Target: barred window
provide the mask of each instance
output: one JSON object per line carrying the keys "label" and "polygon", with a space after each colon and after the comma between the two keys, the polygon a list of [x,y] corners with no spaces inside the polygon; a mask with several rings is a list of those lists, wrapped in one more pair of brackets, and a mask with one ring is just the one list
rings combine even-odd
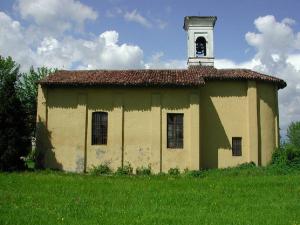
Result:
{"label": "barred window", "polygon": [[107,144],[107,135],[108,113],[106,112],[93,112],[92,115],[92,145],[103,145]]}
{"label": "barred window", "polygon": [[232,156],[242,156],[242,138],[240,137],[233,137],[232,140]]}
{"label": "barred window", "polygon": [[170,148],[183,148],[183,114],[173,113],[168,113],[167,116],[167,147]]}

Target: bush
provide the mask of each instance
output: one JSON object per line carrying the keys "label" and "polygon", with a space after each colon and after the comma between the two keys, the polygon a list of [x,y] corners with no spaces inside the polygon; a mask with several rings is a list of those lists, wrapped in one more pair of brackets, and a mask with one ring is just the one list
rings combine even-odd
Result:
{"label": "bush", "polygon": [[281,145],[280,148],[275,149],[273,153],[271,163],[271,167],[279,167],[285,169],[291,168],[295,168],[300,169],[300,121],[296,122],[292,122],[289,126],[287,130],[287,138],[286,142]]}
{"label": "bush", "polygon": [[140,167],[137,167],[136,170],[136,175],[151,175],[151,167],[149,164],[148,167],[142,167],[144,166]]}
{"label": "bush", "polygon": [[287,145],[285,146],[287,162],[289,166],[298,167],[300,168],[300,149],[293,145]]}
{"label": "bush", "polygon": [[287,165],[287,153],[286,149],[282,148],[276,148],[272,155],[271,165]]}
{"label": "bush", "polygon": [[167,173],[163,172],[160,172],[155,175],[158,176],[164,177],[167,176]]}
{"label": "bush", "polygon": [[168,170],[168,174],[172,176],[177,176],[181,173],[180,172],[179,168],[171,168]]}
{"label": "bush", "polygon": [[112,171],[108,165],[109,164],[101,164],[97,166],[93,166],[90,170],[89,172],[93,175],[97,175],[97,176],[106,174],[110,174]]}
{"label": "bush", "polygon": [[243,169],[247,169],[256,167],[256,164],[253,162],[248,162],[240,164],[235,168]]}
{"label": "bush", "polygon": [[26,168],[30,170],[34,170],[36,167],[36,157],[37,159],[36,154],[37,153],[36,149],[32,149],[26,157],[21,157],[21,158],[24,162]]}
{"label": "bush", "polygon": [[294,145],[286,144],[280,148],[276,149],[273,154],[272,157],[271,165],[275,166],[286,167],[286,166],[291,167],[300,168],[300,150],[295,147]]}
{"label": "bush", "polygon": [[133,169],[131,165],[130,164],[130,163],[125,164],[127,165],[123,165],[123,167],[118,167],[118,168],[115,174],[118,175],[132,175],[133,173]]}
{"label": "bush", "polygon": [[204,177],[205,175],[205,173],[203,171],[199,170],[186,170],[185,173],[186,176],[197,177]]}

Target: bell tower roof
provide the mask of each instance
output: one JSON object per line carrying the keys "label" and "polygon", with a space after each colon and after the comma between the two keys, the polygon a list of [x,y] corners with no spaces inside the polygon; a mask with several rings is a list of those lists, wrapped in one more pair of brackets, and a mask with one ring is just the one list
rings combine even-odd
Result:
{"label": "bell tower roof", "polygon": [[211,26],[214,27],[217,20],[217,17],[215,16],[185,16],[184,19],[184,25],[183,27],[185,31],[187,31],[189,27],[194,26],[199,27],[207,27]]}

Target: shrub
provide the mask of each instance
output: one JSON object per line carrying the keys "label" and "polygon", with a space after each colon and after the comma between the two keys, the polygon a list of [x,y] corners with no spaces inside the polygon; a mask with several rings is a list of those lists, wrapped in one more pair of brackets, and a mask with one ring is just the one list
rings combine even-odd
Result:
{"label": "shrub", "polygon": [[148,167],[142,167],[144,166],[140,167],[137,167],[136,170],[136,175],[151,175],[151,167],[149,164]]}
{"label": "shrub", "polygon": [[167,173],[163,172],[160,172],[155,175],[158,176],[164,177],[167,176]]}
{"label": "shrub", "polygon": [[245,163],[240,164],[236,167],[242,169],[247,169],[256,167],[256,164],[253,162],[247,162]]}
{"label": "shrub", "polygon": [[285,167],[289,167],[300,168],[300,150],[293,145],[287,144],[286,144],[280,148],[276,149],[273,154],[272,157],[271,165],[274,166]]}
{"label": "shrub", "polygon": [[197,177],[204,177],[205,175],[205,173],[203,171],[199,170],[186,170],[185,173],[186,176]]}
{"label": "shrub", "polygon": [[289,126],[287,130],[287,138],[286,142],[281,145],[280,148],[275,149],[272,156],[271,165],[274,169],[274,167],[278,167],[286,169],[289,169],[286,167],[293,168],[300,168],[300,121],[296,122],[292,122]]}
{"label": "shrub", "polygon": [[36,149],[32,149],[26,157],[21,157],[21,158],[24,162],[26,168],[30,170],[34,170],[36,167],[36,153],[37,153]]}
{"label": "shrub", "polygon": [[112,171],[108,165],[109,164],[101,164],[97,166],[93,166],[90,170],[90,173],[93,175],[97,175],[97,176],[99,175],[110,174]]}
{"label": "shrub", "polygon": [[285,148],[286,152],[286,156],[288,165],[295,167],[299,167],[300,169],[300,149],[298,148],[294,145],[286,145]]}
{"label": "shrub", "polygon": [[180,172],[179,168],[175,167],[177,168],[171,168],[168,170],[168,174],[172,176],[177,176],[181,173]]}
{"label": "shrub", "polygon": [[286,149],[282,148],[276,148],[272,155],[272,157],[271,164],[274,165],[287,165],[287,153]]}
{"label": "shrub", "polygon": [[131,165],[130,164],[130,163],[125,164],[127,165],[123,165],[123,167],[118,167],[117,172],[116,170],[116,175],[132,175],[133,173],[133,169]]}
{"label": "shrub", "polygon": [[185,174],[189,173],[190,170],[187,168],[186,167],[183,171],[184,175]]}

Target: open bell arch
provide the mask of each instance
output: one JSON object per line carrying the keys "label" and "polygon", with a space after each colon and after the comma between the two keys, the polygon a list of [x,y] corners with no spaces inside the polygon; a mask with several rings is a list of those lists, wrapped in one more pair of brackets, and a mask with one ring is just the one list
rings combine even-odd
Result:
{"label": "open bell arch", "polygon": [[205,38],[201,36],[197,38],[195,44],[196,42],[196,56],[205,56],[207,55],[206,44],[207,42]]}

